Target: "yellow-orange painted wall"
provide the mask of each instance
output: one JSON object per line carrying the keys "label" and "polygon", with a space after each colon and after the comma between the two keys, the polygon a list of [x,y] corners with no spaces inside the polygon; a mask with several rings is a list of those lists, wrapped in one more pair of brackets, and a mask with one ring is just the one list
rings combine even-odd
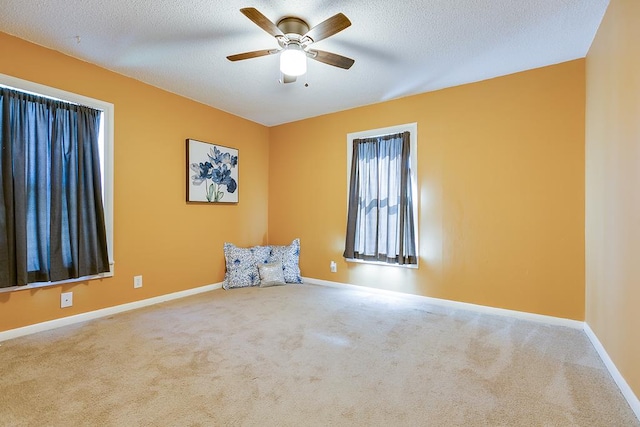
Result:
{"label": "yellow-orange painted wall", "polygon": [[[296,236],[301,238],[301,268],[303,276],[580,320],[584,319],[584,150],[585,61],[577,60],[571,62],[309,119],[270,128],[269,195],[269,238],[272,243],[286,243]],[[420,265],[418,270],[349,263],[343,261],[347,190],[346,137],[349,133],[411,122],[418,123],[418,158]],[[330,260],[338,261],[338,273],[329,273]]]}
{"label": "yellow-orange painted wall", "polygon": [[[577,61],[278,126],[270,129],[0,32],[0,56],[13,60],[0,62],[1,73],[111,102],[115,105],[115,277],[78,284],[0,293],[0,331],[221,281],[224,270],[222,243],[229,240],[239,245],[288,243],[294,236],[302,239],[301,268],[304,276],[576,319],[584,318],[584,60]],[[420,268],[416,270],[344,263],[342,257],[346,212],[346,133],[417,121],[419,132],[419,184]],[[240,148],[240,204],[232,206],[186,205],[185,200],[185,138],[193,138]],[[59,292],[74,290],[74,308],[59,309]],[[134,291],[131,278],[142,273],[145,287]],[[338,260],[339,272],[329,273],[329,261]]]}
{"label": "yellow-orange painted wall", "polygon": [[635,394],[640,397],[640,312],[637,307],[640,301],[640,50],[640,3],[636,0],[612,0],[589,52],[586,62],[586,307],[586,320]]}
{"label": "yellow-orange painted wall", "polygon": [[[115,138],[114,239],[115,277],[106,279],[28,290],[0,293],[0,331],[218,282],[222,280],[224,273],[223,243],[228,240],[242,246],[267,243],[268,163],[268,128],[81,61],[4,34],[0,32],[0,73],[106,101],[115,104]],[[239,205],[186,205],[186,166],[185,141],[187,137],[239,148]],[[60,292],[74,291],[74,307],[60,310]],[[143,275],[144,287],[133,290],[133,275]]]}

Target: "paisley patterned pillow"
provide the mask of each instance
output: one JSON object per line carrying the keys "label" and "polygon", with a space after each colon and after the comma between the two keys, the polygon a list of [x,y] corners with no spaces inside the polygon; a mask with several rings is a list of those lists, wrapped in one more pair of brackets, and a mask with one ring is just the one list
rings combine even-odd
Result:
{"label": "paisley patterned pillow", "polygon": [[257,266],[268,263],[271,255],[271,250],[272,250],[271,246],[255,246],[251,248],[253,253]]}
{"label": "paisley patterned pillow", "polygon": [[294,239],[290,245],[286,246],[279,246],[271,245],[271,255],[269,259],[269,263],[277,262],[281,262],[283,266],[284,278],[286,283],[303,283],[299,267],[300,241],[299,239]]}
{"label": "paisley patterned pillow", "polygon": [[251,248],[240,248],[230,243],[224,243],[224,251],[226,266],[225,278],[222,285],[224,289],[228,289],[241,287],[256,286],[260,284],[259,272],[257,267],[258,263],[267,263],[271,251],[269,246],[258,246]]}

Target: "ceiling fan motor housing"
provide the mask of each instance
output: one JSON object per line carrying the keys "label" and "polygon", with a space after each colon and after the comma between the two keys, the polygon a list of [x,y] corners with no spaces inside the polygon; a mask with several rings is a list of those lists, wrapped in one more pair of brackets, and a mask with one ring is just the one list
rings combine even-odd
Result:
{"label": "ceiling fan motor housing", "polygon": [[283,33],[289,37],[291,35],[296,35],[300,37],[308,32],[310,28],[306,22],[301,19],[294,17],[285,17],[278,21],[277,26]]}

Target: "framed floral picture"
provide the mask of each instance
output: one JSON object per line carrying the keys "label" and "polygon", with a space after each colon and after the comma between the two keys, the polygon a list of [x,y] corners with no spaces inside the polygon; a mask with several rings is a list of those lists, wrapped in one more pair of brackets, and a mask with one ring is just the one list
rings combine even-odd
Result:
{"label": "framed floral picture", "polygon": [[186,142],[187,164],[187,202],[198,203],[238,203],[238,150],[231,148],[187,138]]}

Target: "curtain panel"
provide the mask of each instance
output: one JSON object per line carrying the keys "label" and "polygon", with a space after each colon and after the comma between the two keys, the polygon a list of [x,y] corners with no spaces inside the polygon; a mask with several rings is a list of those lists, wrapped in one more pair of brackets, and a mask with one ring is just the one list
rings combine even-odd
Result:
{"label": "curtain panel", "polygon": [[347,227],[344,257],[348,259],[357,259],[403,265],[417,264],[415,243],[412,192],[410,174],[410,136],[408,131],[402,133],[354,140],[350,180]]}
{"label": "curtain panel", "polygon": [[102,197],[100,163],[98,141],[99,137],[100,111],[91,108],[0,87],[0,287],[18,286],[36,282],[56,281],[93,275],[109,271],[109,265]]}

